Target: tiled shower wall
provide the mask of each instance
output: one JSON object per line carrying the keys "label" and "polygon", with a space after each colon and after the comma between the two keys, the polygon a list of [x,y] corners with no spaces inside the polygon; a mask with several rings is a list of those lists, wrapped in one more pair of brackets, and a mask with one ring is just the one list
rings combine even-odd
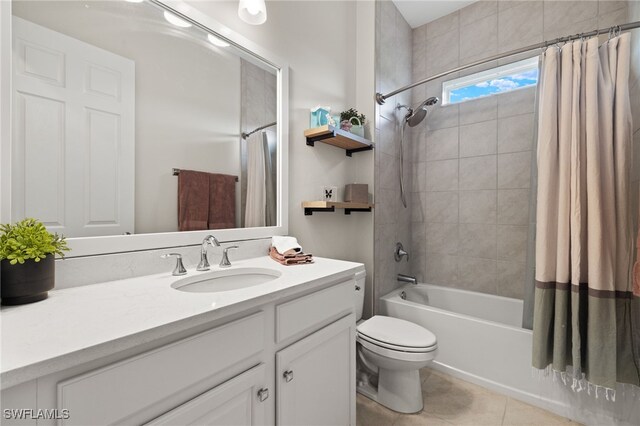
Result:
{"label": "tiled shower wall", "polygon": [[[409,273],[409,264],[405,261],[396,264],[393,255],[395,244],[400,240],[410,251],[410,209],[403,207],[400,200],[399,177],[399,132],[398,123],[402,113],[397,114],[395,106],[399,103],[406,104],[410,101],[410,93],[406,92],[388,99],[384,106],[377,107],[375,124],[376,126],[375,173],[374,246],[374,300],[377,306],[378,298],[397,287],[396,273]],[[412,30],[391,1],[376,1],[376,91],[386,93],[411,82],[411,48]],[[404,175],[408,179],[410,174],[408,169]],[[409,141],[405,141],[405,147],[410,148]],[[407,193],[411,182],[407,182]]]}
{"label": "tiled shower wall", "polygon": [[[530,179],[534,133],[535,89],[530,88],[455,105],[436,107],[428,116],[424,123],[414,129],[412,145],[412,179],[411,250],[416,254],[411,263],[411,271],[421,281],[512,297],[522,298],[524,294],[528,238],[533,228],[529,223]],[[550,39],[628,21],[628,2],[620,1],[480,1],[412,31],[412,77],[414,81],[502,52]],[[414,105],[430,96],[441,96],[442,79],[412,90],[412,101]],[[506,63],[502,60],[465,72],[471,73]],[[635,95],[636,111],[639,96]],[[445,79],[457,78],[458,73]]]}

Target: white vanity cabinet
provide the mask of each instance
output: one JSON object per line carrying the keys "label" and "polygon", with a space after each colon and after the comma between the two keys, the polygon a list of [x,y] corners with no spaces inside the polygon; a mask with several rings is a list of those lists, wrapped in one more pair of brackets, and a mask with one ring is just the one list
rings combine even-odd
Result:
{"label": "white vanity cabinet", "polygon": [[[33,408],[37,410],[66,410],[69,418],[38,419],[37,426],[50,425],[192,425],[355,425],[355,319],[353,300],[354,278],[343,278],[335,281],[309,287],[284,297],[276,298],[221,316],[193,331],[179,334],[133,356],[129,351],[34,379],[29,383],[2,390],[3,408]],[[36,421],[16,421],[4,418],[2,424],[36,424]]]}
{"label": "white vanity cabinet", "polygon": [[355,382],[355,330],[353,326],[356,317],[352,314],[341,319],[280,351],[276,355],[276,386],[277,424],[282,425],[340,425],[355,424],[355,414],[353,404]]}
{"label": "white vanity cabinet", "polygon": [[265,364],[261,364],[172,410],[147,424],[148,426],[201,425],[255,426],[268,424],[267,417],[267,406],[271,391],[263,385],[267,379],[267,370]]}

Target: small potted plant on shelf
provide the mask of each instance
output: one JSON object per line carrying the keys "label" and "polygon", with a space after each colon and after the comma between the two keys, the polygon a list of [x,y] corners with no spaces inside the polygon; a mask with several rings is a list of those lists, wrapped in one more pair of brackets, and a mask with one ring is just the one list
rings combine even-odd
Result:
{"label": "small potted plant on shelf", "polygon": [[49,290],[53,289],[55,281],[55,254],[64,257],[64,252],[69,250],[64,237],[57,234],[50,233],[41,222],[31,218],[28,218],[14,224],[6,224],[0,225],[0,296],[2,305],[16,305],[36,302],[47,298]]}
{"label": "small potted plant on shelf", "polygon": [[355,134],[361,137],[364,137],[364,127],[366,118],[364,114],[360,114],[356,109],[352,108],[347,110],[340,113],[340,128]]}

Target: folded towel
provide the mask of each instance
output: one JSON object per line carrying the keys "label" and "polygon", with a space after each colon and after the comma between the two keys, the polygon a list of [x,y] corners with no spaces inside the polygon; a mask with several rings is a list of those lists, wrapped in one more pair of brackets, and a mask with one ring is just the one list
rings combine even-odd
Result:
{"label": "folded towel", "polygon": [[290,265],[304,264],[313,263],[313,259],[311,254],[300,253],[294,254],[290,254],[284,255],[278,252],[275,247],[272,246],[269,253],[270,257],[274,260],[283,265],[289,266]]}
{"label": "folded towel", "polygon": [[298,243],[296,237],[286,236],[272,236],[272,246],[281,254],[293,254],[302,252],[302,247]]}

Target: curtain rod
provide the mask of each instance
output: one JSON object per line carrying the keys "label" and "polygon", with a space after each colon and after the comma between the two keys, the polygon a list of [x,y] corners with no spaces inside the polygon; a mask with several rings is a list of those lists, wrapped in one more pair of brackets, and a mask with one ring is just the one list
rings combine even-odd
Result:
{"label": "curtain rod", "polygon": [[507,57],[537,49],[542,49],[555,44],[562,43],[586,37],[597,36],[601,34],[617,34],[624,31],[640,28],[640,21],[633,22],[614,26],[607,29],[597,29],[592,31],[558,38],[531,45],[504,53],[495,55],[488,58],[484,59],[443,72],[395,90],[384,95],[378,92],[375,96],[376,101],[379,105],[383,105],[387,98],[391,97],[397,94],[442,77],[460,71],[476,66]]}
{"label": "curtain rod", "polygon": [[275,125],[277,124],[277,122],[273,122],[263,126],[261,126],[249,132],[242,132],[241,136],[242,136],[243,139],[246,139],[251,135],[259,131]]}

